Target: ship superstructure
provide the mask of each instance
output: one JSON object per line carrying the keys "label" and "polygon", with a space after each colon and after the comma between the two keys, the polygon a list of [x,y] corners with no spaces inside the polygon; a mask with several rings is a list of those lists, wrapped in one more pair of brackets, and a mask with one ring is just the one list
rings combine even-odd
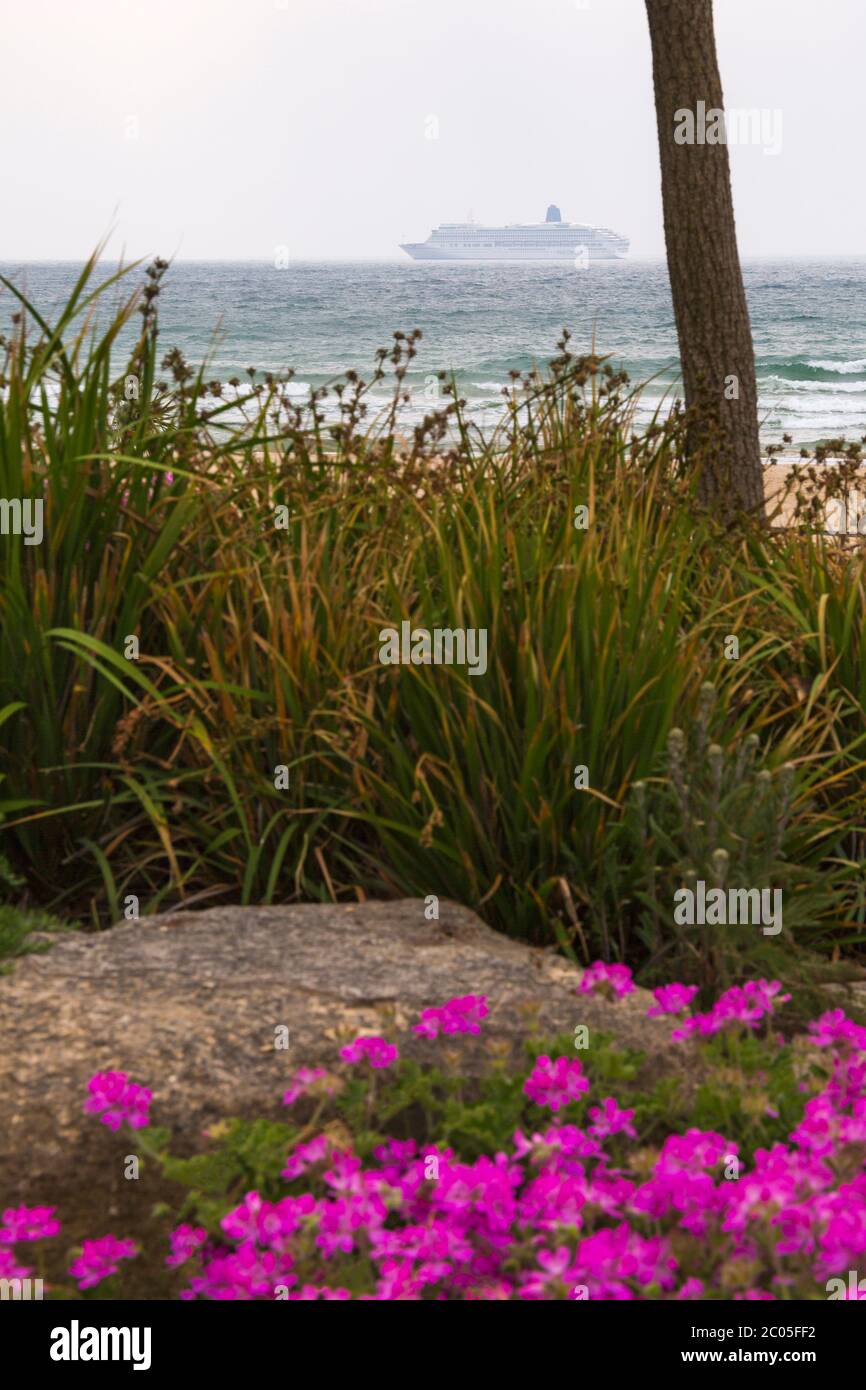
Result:
{"label": "ship superstructure", "polygon": [[432,231],[426,242],[401,244],[401,248],[416,260],[450,260],[463,261],[486,260],[549,260],[582,261],[620,258],[628,252],[629,240],[610,230],[585,224],[563,222],[559,208],[551,204],[544,222],[533,224],[516,224],[499,227],[486,226],[472,221],[464,223],[444,223]]}

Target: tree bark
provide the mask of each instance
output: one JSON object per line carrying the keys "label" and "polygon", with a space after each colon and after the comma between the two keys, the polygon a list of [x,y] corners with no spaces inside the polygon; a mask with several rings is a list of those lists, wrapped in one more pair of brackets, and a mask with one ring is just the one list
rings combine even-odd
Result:
{"label": "tree bark", "polygon": [[[737,246],[727,142],[698,143],[707,126],[698,114],[723,109],[724,103],[715,42],[712,0],[646,0],[653,58],[654,86],[660,150],[666,247],[689,421],[687,450],[690,464],[699,468],[698,498],[726,520],[742,510],[763,515],[764,505],[753,342]],[[677,143],[675,132],[683,133],[685,109],[695,114],[695,143]]]}

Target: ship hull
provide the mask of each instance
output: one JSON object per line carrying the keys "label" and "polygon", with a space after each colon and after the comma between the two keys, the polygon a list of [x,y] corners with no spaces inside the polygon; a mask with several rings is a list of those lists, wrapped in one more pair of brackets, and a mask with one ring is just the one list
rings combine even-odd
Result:
{"label": "ship hull", "polygon": [[572,263],[578,258],[594,261],[620,260],[628,253],[627,241],[621,249],[585,249],[578,243],[570,250],[559,247],[546,248],[542,247],[521,251],[506,247],[462,248],[450,248],[422,243],[401,244],[400,248],[415,260],[424,261],[474,262],[495,261],[526,262],[526,261]]}

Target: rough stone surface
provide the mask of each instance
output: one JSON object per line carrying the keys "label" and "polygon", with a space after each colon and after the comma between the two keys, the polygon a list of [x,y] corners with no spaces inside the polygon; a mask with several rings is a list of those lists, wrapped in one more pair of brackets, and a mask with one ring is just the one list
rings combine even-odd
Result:
{"label": "rough stone surface", "polygon": [[[664,1066],[682,1066],[665,1024],[645,1018],[649,996],[643,990],[614,1005],[597,995],[575,996],[580,973],[556,954],[515,943],[488,929],[470,910],[442,901],[439,921],[426,921],[420,899],[378,903],[216,909],[158,915],[95,935],[63,934],[47,953],[24,956],[0,982],[0,1208],[22,1201],[47,1202],[79,1213],[85,1234],[128,1233],[135,1214],[161,1194],[153,1175],[146,1186],[122,1180],[123,1157],[136,1146],[128,1130],[115,1135],[81,1110],[88,1077],[97,1070],[118,1069],[154,1090],[153,1121],[170,1128],[189,1152],[210,1122],[232,1115],[285,1114],[280,1101],[289,1075],[299,1064],[334,1064],[343,1036],[387,1030],[389,1015],[397,1021],[402,1052],[431,1061],[444,1045],[415,1038],[408,1030],[420,1009],[469,992],[487,994],[491,1010],[480,1037],[458,1039],[468,1073],[479,1069],[491,1041],[506,1042],[517,1052],[534,1026],[543,1036],[572,1032],[577,1023],[615,1034],[623,1043],[647,1049],[647,1082]],[[274,1029],[281,1024],[291,1030],[289,1051],[274,1050]]]}

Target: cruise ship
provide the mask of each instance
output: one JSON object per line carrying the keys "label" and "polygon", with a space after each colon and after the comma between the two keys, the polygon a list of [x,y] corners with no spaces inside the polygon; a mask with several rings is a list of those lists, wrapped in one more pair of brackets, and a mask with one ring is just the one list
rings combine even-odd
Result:
{"label": "cruise ship", "polygon": [[559,208],[551,204],[544,222],[491,227],[472,222],[462,223],[443,223],[433,231],[425,242],[401,244],[400,248],[417,260],[456,261],[498,260],[571,261],[607,260],[620,258],[628,252],[629,240],[610,230],[584,224],[563,222]]}

